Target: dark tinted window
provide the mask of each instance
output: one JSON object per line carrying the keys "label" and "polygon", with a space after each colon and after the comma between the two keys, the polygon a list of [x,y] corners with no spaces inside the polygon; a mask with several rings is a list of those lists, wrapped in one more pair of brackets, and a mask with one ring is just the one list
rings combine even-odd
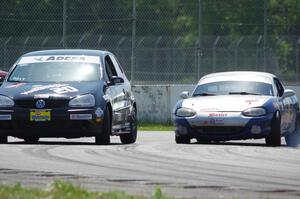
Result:
{"label": "dark tinted window", "polygon": [[117,76],[117,73],[114,65],[112,61],[109,56],[106,56],[105,59],[105,67],[108,78],[111,79],[112,76]]}
{"label": "dark tinted window", "polygon": [[218,95],[241,94],[252,94],[250,93],[261,95],[265,95],[272,96],[274,95],[273,91],[272,86],[271,84],[259,82],[239,81],[222,81],[218,82],[215,82],[204,84],[197,86],[193,94],[193,96],[204,95]]}
{"label": "dark tinted window", "polygon": [[122,68],[121,67],[120,63],[118,61],[115,56],[111,55],[110,56],[111,60],[113,63],[115,67],[117,73],[119,77],[122,77],[124,72]]}
{"label": "dark tinted window", "polygon": [[284,91],[284,89],[280,81],[276,78],[274,80],[277,90],[279,96],[281,97],[283,95]]}

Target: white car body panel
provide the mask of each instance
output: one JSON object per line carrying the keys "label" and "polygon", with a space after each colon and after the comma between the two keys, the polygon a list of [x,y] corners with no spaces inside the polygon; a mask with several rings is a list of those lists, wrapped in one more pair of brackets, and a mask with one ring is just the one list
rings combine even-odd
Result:
{"label": "white car body panel", "polygon": [[259,107],[263,105],[268,99],[272,97],[273,96],[268,96],[238,95],[224,95],[222,96],[203,96],[190,98],[183,100],[182,105],[182,107],[190,108],[191,109],[196,110],[197,113],[206,112],[217,112],[221,111],[230,112],[240,112],[252,107]]}

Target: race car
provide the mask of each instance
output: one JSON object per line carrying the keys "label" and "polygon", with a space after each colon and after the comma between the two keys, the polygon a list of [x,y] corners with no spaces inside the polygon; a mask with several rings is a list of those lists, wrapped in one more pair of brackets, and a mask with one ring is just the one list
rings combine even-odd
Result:
{"label": "race car", "polygon": [[291,146],[299,145],[300,136],[299,119],[299,107],[297,98],[294,91],[289,89],[285,89],[281,82],[275,75],[262,72],[247,72],[238,71],[234,72],[225,72],[209,74],[201,78],[190,97],[188,92],[181,92],[181,99],[177,103],[173,111],[173,119],[175,127],[175,141],[179,144],[190,143],[191,138],[196,138],[199,143],[215,141],[222,141],[246,139],[254,139],[265,138],[265,141],[268,146],[277,146],[281,145],[281,137],[285,136],[286,143]]}
{"label": "race car", "polygon": [[104,145],[110,144],[110,135],[119,135],[123,144],[135,143],[137,135],[137,109],[135,99],[132,93],[130,83],[127,79],[123,70],[120,64],[116,58],[111,52],[95,50],[46,50],[27,53],[18,59],[8,73],[0,89],[0,142],[5,143],[8,141],[7,136],[13,136],[23,139],[27,142],[34,143],[38,141],[40,137],[55,137],[76,138],[90,136],[95,136],[95,143]]}

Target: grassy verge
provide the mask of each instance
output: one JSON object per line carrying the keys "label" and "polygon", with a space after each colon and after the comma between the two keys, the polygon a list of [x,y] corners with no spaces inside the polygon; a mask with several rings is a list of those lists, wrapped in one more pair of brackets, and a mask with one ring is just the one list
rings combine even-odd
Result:
{"label": "grassy verge", "polygon": [[172,125],[171,123],[165,124],[161,124],[145,123],[139,123],[138,126],[138,130],[141,131],[173,131],[174,129],[173,123]]}
{"label": "grassy verge", "polygon": [[[13,185],[15,186],[0,185],[0,199],[145,199],[148,197],[141,196],[129,195],[123,192],[113,191],[115,192],[92,192],[80,187],[73,185],[72,183],[60,181],[54,181],[51,185],[44,188],[45,189],[39,188],[32,188],[24,187],[19,184]],[[159,188],[156,189],[150,198],[153,199],[171,199],[173,198],[164,196]]]}

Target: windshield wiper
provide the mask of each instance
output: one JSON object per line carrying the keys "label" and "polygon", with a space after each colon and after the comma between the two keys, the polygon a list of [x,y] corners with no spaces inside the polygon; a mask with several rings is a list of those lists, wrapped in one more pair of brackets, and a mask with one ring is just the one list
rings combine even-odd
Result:
{"label": "windshield wiper", "polygon": [[207,92],[203,93],[195,94],[192,96],[214,96],[217,94],[213,93],[205,93]]}
{"label": "windshield wiper", "polygon": [[24,83],[26,81],[14,80],[8,80],[7,82],[20,83]]}
{"label": "windshield wiper", "polygon": [[229,92],[229,95],[262,95],[258,93],[244,92]]}

